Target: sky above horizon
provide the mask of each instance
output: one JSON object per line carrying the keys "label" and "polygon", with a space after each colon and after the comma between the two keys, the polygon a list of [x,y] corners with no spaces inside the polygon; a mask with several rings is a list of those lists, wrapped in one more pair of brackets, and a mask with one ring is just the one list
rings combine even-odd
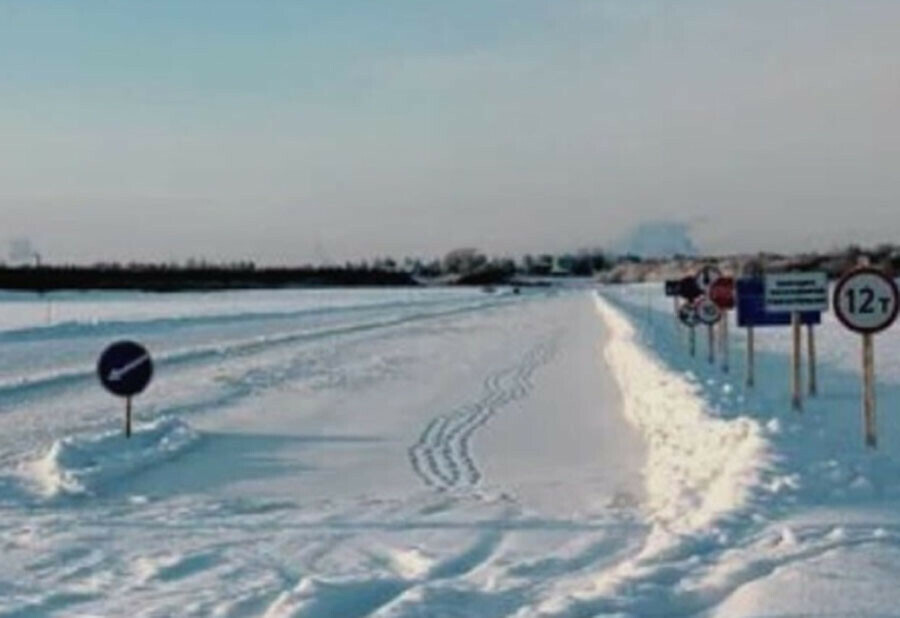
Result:
{"label": "sky above horizon", "polygon": [[899,240],[900,1],[890,0],[637,1],[633,0],[275,1],[260,2],[157,0],[153,2],[0,0],[0,241],[27,237],[50,261],[210,259],[251,259],[265,263],[340,260],[379,255],[438,255],[461,245],[507,254],[611,245],[639,223],[666,221],[689,224],[697,245],[705,252],[826,249],[845,244]]}

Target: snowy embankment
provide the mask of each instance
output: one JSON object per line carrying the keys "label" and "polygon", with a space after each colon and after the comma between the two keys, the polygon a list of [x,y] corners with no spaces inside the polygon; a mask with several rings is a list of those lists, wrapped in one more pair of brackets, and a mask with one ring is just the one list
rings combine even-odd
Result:
{"label": "snowy embankment", "polygon": [[[892,572],[900,567],[900,516],[895,513],[900,490],[900,467],[889,453],[898,443],[897,422],[882,418],[880,453],[866,452],[861,442],[858,414],[858,376],[831,362],[819,369],[824,395],[809,402],[803,415],[791,411],[786,390],[787,356],[778,346],[778,332],[766,333],[758,359],[759,383],[768,387],[748,392],[742,384],[742,339],[734,338],[731,375],[706,362],[702,336],[697,359],[689,356],[664,301],[648,300],[647,291],[636,286],[597,297],[597,310],[612,332],[606,355],[624,394],[626,416],[640,429],[648,444],[646,475],[649,516],[655,527],[639,555],[597,576],[585,586],[547,604],[543,609],[550,615],[705,616],[727,617],[775,615],[895,615],[900,592],[894,592]],[[891,376],[880,386],[882,409],[890,410],[899,399]],[[823,327],[826,342],[839,338],[832,320]],[[852,574],[841,566],[853,564]]]}

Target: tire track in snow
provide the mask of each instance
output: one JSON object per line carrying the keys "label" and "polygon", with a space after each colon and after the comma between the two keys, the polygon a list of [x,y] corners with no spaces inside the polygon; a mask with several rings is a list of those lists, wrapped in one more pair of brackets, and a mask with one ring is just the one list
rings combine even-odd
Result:
{"label": "tire track in snow", "polygon": [[471,444],[473,436],[503,408],[526,397],[533,387],[532,378],[536,371],[555,356],[559,343],[558,334],[538,344],[528,351],[516,365],[490,373],[484,380],[482,394],[478,400],[436,417],[429,422],[414,445],[407,450],[412,470],[426,486],[441,489],[476,486],[482,479],[483,475],[473,454]]}

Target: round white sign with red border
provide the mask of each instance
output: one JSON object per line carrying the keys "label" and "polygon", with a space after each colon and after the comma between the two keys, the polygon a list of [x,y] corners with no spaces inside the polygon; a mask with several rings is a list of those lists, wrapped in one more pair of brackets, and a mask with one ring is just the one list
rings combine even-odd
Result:
{"label": "round white sign with red border", "polygon": [[860,334],[874,334],[889,328],[897,318],[900,311],[900,292],[895,281],[879,269],[871,267],[860,267],[844,275],[836,285],[833,295],[833,304],[837,318],[847,328]]}
{"label": "round white sign with red border", "polygon": [[699,321],[704,324],[709,325],[715,324],[721,320],[722,316],[722,310],[709,297],[702,297],[696,301],[694,307]]}

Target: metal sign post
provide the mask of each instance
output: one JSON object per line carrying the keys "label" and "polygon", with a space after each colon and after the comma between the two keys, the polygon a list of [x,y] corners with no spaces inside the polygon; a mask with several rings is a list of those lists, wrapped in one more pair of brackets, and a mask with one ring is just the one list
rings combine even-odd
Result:
{"label": "metal sign post", "polygon": [[132,397],[126,397],[126,417],[125,434],[126,438],[130,438],[132,433]]}
{"label": "metal sign post", "polygon": [[130,438],[132,434],[132,398],[144,391],[152,379],[153,371],[153,364],[149,352],[140,344],[130,341],[120,341],[109,346],[102,354],[98,362],[97,368],[98,376],[103,386],[111,393],[117,396],[125,398],[125,437]]}
{"label": "metal sign post", "polygon": [[689,344],[689,350],[691,357],[696,357],[696,327],[699,322],[696,306],[688,301],[679,307],[678,313],[679,321],[688,328]]}
{"label": "metal sign post", "polygon": [[707,325],[708,339],[708,360],[710,364],[715,364],[715,326],[722,318],[722,312],[718,305],[709,298],[705,296],[697,300],[694,306],[698,321],[703,324]]}
{"label": "metal sign post", "polygon": [[900,311],[900,293],[894,280],[878,269],[867,266],[863,266],[846,273],[835,286],[833,300],[836,316],[845,327],[862,335],[862,410],[865,444],[871,448],[876,448],[877,444],[874,344],[874,335],[888,328],[895,322]]}
{"label": "metal sign post", "polygon": [[735,289],[735,280],[731,277],[719,277],[710,287],[709,295],[711,300],[719,307],[722,312],[722,317],[720,321],[720,331],[719,335],[720,343],[721,368],[724,373],[728,373],[730,368],[728,325],[728,311],[736,306]]}
{"label": "metal sign post", "polygon": [[721,358],[721,370],[725,373],[729,373],[730,369],[729,331],[728,321],[729,319],[727,310],[724,310],[721,322],[720,323],[720,344],[721,348],[720,352]]}

